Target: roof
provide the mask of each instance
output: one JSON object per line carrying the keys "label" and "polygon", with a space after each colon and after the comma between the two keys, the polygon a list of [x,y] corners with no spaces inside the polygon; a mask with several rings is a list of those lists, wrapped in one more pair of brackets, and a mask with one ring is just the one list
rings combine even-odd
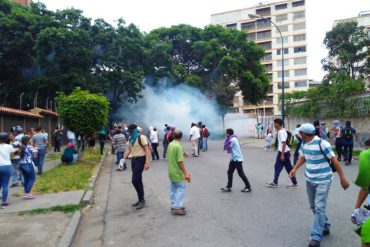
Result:
{"label": "roof", "polygon": [[35,107],[37,108],[35,108],[31,110],[29,110],[33,113],[42,115],[46,115],[56,117],[60,116],[59,115],[59,114],[53,111],[41,108]]}
{"label": "roof", "polygon": [[19,116],[23,117],[38,118],[42,118],[44,117],[36,113],[34,113],[27,111],[11,108],[0,106],[0,113],[3,114]]}

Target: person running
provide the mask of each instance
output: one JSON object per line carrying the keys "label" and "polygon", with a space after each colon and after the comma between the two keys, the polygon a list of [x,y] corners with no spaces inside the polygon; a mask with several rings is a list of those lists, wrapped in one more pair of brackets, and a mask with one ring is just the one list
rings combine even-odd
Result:
{"label": "person running", "polygon": [[[370,139],[365,142],[365,150],[360,153],[359,160],[359,168],[357,177],[354,183],[360,188],[357,198],[355,206],[355,211],[359,211],[362,206],[364,202],[367,202],[367,207],[369,210],[370,202],[370,197],[369,193],[370,185]],[[359,232],[361,237],[362,243],[362,247],[370,247],[370,217],[361,226]]]}
{"label": "person running", "polygon": [[298,162],[289,174],[290,178],[294,178],[298,169],[305,164],[306,168],[305,174],[307,191],[310,207],[314,214],[314,223],[311,230],[311,240],[308,246],[311,247],[320,247],[320,243],[323,239],[323,237],[329,235],[331,226],[329,222],[326,210],[327,206],[327,201],[331,184],[334,177],[330,163],[332,163],[338,173],[342,187],[346,190],[350,186],[346,178],[339,162],[336,158],[331,146],[330,143],[315,135],[315,126],[309,123],[301,125],[300,132],[303,142],[300,151],[300,156]]}
{"label": "person running", "polygon": [[36,165],[38,169],[38,175],[41,175],[43,171],[43,167],[46,153],[47,143],[47,137],[42,132],[42,127],[40,126],[36,129],[36,133],[32,138],[33,144],[36,148],[37,146],[38,153],[37,157],[35,160]]}
{"label": "person running", "polygon": [[128,131],[130,134],[129,145],[128,150],[125,156],[126,161],[130,155],[131,156],[132,162],[132,183],[137,193],[138,197],[138,202],[134,203],[132,206],[139,210],[145,208],[144,187],[142,180],[142,175],[143,171],[150,169],[150,154],[149,145],[146,138],[142,135],[140,133],[136,124],[132,124],[128,127]]}
{"label": "person running", "polygon": [[[288,174],[291,172],[292,168],[290,157],[291,157],[289,145],[288,147],[287,143],[288,135],[287,131],[283,128],[283,123],[282,119],[274,119],[274,125],[277,131],[278,149],[278,153],[276,159],[275,165],[274,178],[272,182],[271,183],[267,183],[266,186],[272,188],[277,188],[278,186],[278,181],[281,171],[282,171],[284,167]],[[296,188],[298,187],[298,183],[296,177],[291,177],[291,182],[293,182],[286,187],[288,188]]]}
{"label": "person running", "polygon": [[203,152],[208,151],[208,139],[210,135],[209,131],[206,126],[206,125],[203,124],[202,127],[202,146]]}
{"label": "person running", "polygon": [[354,142],[354,135],[356,135],[356,129],[353,128],[350,121],[347,121],[345,125],[345,129],[344,127],[341,132],[342,137],[342,141],[344,149],[344,157],[345,165],[351,165],[352,161],[353,150]]}
{"label": "person running", "polygon": [[[124,158],[124,154],[127,148],[127,141],[126,137],[122,132],[121,130],[117,129],[116,132],[117,133],[113,136],[112,143],[114,149],[116,154],[116,163],[114,164],[118,165],[122,158]],[[124,163],[124,165],[123,169],[126,170],[127,168],[126,163]]]}
{"label": "person running", "polygon": [[35,197],[31,192],[33,186],[36,180],[36,178],[34,166],[32,162],[33,158],[37,155],[38,151],[34,148],[32,147],[31,142],[31,138],[28,136],[24,136],[22,139],[20,151],[20,169],[23,175],[24,179],[24,191],[25,193],[23,197],[25,199],[34,199]]}
{"label": "person running", "polygon": [[181,143],[182,137],[182,133],[179,129],[173,132],[174,140],[168,145],[168,170],[170,181],[170,190],[171,212],[174,215],[186,215],[186,211],[184,205],[184,199],[186,188],[185,181],[190,182],[190,175],[185,168],[184,161],[184,157],[189,157],[184,151]]}
{"label": "person running", "polygon": [[107,134],[105,127],[101,127],[103,128],[101,129],[98,136],[100,148],[100,154],[103,155],[104,151],[105,144],[107,139],[106,140]]}
{"label": "person running", "polygon": [[154,160],[158,159],[157,160],[161,159],[159,157],[158,149],[159,143],[159,139],[157,130],[154,126],[150,132],[149,140],[150,140],[152,147],[152,159]]}
{"label": "person running", "polygon": [[190,135],[189,139],[190,139],[192,145],[192,149],[193,153],[192,152],[193,157],[199,157],[198,146],[199,140],[201,136],[200,135],[200,131],[196,124],[194,123],[192,123],[191,126]]}
{"label": "person running", "polygon": [[266,134],[266,145],[264,149],[268,151],[271,151],[273,137],[272,132],[270,129],[271,128],[268,128]]}
{"label": "person running", "polygon": [[244,172],[242,164],[244,160],[243,153],[242,155],[240,144],[237,138],[234,134],[234,133],[233,129],[227,129],[226,132],[226,137],[224,143],[224,150],[228,152],[231,156],[228,170],[227,175],[228,173],[228,182],[225,188],[221,188],[221,191],[226,192],[231,192],[231,190],[233,183],[233,175],[235,171],[236,169],[238,173],[238,174],[243,181],[245,185],[245,188],[240,191],[243,192],[251,192],[252,190],[249,181]]}
{"label": "person running", "polygon": [[335,140],[335,147],[338,157],[338,161],[340,161],[342,160],[343,150],[343,144],[341,131],[342,129],[340,125],[340,121],[336,120],[334,121],[333,122],[333,132]]}
{"label": "person running", "polygon": [[0,134],[0,187],[2,190],[2,199],[1,208],[5,208],[9,205],[8,200],[9,182],[11,174],[11,155],[19,149],[15,149],[12,145],[8,144],[9,140],[9,136],[7,132],[3,132],[1,133]]}

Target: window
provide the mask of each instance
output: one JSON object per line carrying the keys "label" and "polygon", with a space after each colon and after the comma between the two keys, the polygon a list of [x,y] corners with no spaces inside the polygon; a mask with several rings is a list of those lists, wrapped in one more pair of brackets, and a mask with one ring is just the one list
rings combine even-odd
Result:
{"label": "window", "polygon": [[[283,72],[282,71],[278,71],[277,76],[278,78],[282,78]],[[289,77],[289,70],[285,70],[284,75],[284,77]]]}
{"label": "window", "polygon": [[294,70],[294,75],[297,76],[303,76],[307,75],[307,69],[296,69],[298,70]]}
{"label": "window", "polygon": [[[284,54],[288,54],[289,53],[289,49],[288,48],[284,48]],[[281,49],[278,49],[277,51],[277,55],[281,55]]]}
{"label": "window", "polygon": [[259,45],[265,50],[273,48],[272,47],[272,42],[271,41],[269,42],[258,43],[258,45]]}
{"label": "window", "polygon": [[280,14],[282,15],[277,15],[275,19],[276,19],[276,22],[282,22],[288,20],[288,15],[286,14]]}
{"label": "window", "polygon": [[237,24],[235,23],[231,24],[226,25],[226,28],[235,29],[237,28]]}
{"label": "window", "polygon": [[275,5],[275,10],[280,10],[287,9],[287,4],[286,3],[284,4]]}
{"label": "window", "polygon": [[294,12],[293,14],[293,18],[294,20],[298,19],[305,18],[305,11],[301,11],[297,12]]}
{"label": "window", "polygon": [[306,28],[305,23],[306,22],[301,22],[303,23],[297,23],[293,24],[293,28],[294,32],[296,30],[301,30]]}
{"label": "window", "polygon": [[[284,66],[289,66],[289,59],[284,59]],[[282,60],[277,60],[277,65],[278,67],[282,67]]]}
{"label": "window", "polygon": [[272,81],[273,80],[273,76],[270,72],[270,74],[268,74],[269,81]]}
{"label": "window", "polygon": [[271,30],[266,31],[258,32],[257,33],[257,40],[270,39],[271,37]]}
{"label": "window", "polygon": [[254,22],[251,22],[241,23],[241,30],[251,30],[256,29],[256,22],[252,21]]}
{"label": "window", "polygon": [[297,65],[306,64],[306,57],[298,57],[300,58],[295,58],[294,61],[294,65]]}
{"label": "window", "polygon": [[265,67],[267,72],[272,72],[272,64],[266,64]]}
{"label": "window", "polygon": [[266,7],[268,8],[257,9],[256,12],[257,15],[266,16],[267,16],[271,15],[271,11],[270,7]]}
{"label": "window", "polygon": [[301,1],[293,2],[292,5],[293,7],[297,7],[304,6],[305,5],[305,1],[303,0]]}
{"label": "window", "polygon": [[259,28],[270,27],[271,25],[271,18],[265,18],[267,19],[257,20],[257,28]]}
{"label": "window", "polygon": [[[284,43],[288,43],[288,36],[284,36],[286,37],[283,37],[283,41]],[[277,44],[281,44],[281,38],[277,38],[276,41]]]}
{"label": "window", "polygon": [[[279,28],[281,32],[285,32],[288,31],[288,25],[282,25],[284,26],[279,26]],[[276,33],[279,33],[278,29],[276,27]]]}
{"label": "window", "polygon": [[[285,82],[284,84],[284,88],[290,88],[290,83],[289,82]],[[278,89],[282,89],[282,83],[278,83]]]}
{"label": "window", "polygon": [[263,59],[261,60],[266,61],[271,61],[272,59],[272,53],[266,53]]}
{"label": "window", "polygon": [[247,39],[251,41],[255,41],[256,39],[256,33],[248,33],[247,35]]}
{"label": "window", "polygon": [[295,87],[307,87],[307,81],[296,81],[295,83]]}
{"label": "window", "polygon": [[299,35],[294,35],[293,37],[293,41],[296,42],[305,41],[306,39],[306,34],[297,34]]}
{"label": "window", "polygon": [[297,47],[294,47],[294,53],[297,53],[306,52],[306,46],[301,46]]}

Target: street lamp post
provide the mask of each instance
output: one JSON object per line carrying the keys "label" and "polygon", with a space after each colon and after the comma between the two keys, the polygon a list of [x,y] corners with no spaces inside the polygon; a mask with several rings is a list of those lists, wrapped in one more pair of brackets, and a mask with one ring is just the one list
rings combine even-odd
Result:
{"label": "street lamp post", "polygon": [[248,14],[249,18],[258,20],[258,19],[266,21],[268,21],[274,25],[278,31],[280,35],[281,39],[281,48],[282,66],[282,116],[283,124],[285,124],[285,83],[284,56],[284,43],[282,34],[278,26],[271,20],[267,19],[260,15],[254,14]]}

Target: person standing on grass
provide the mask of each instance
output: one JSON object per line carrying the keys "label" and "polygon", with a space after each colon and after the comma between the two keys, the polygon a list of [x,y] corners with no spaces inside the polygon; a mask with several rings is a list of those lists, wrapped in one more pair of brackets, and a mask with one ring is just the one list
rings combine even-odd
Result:
{"label": "person standing on grass", "polygon": [[31,194],[31,191],[33,186],[36,179],[35,171],[34,166],[32,162],[33,157],[37,156],[38,151],[34,148],[32,147],[31,142],[31,138],[28,136],[24,136],[22,139],[22,144],[20,150],[20,169],[23,175],[24,179],[24,190],[25,194],[24,197],[26,199],[33,199],[36,197],[35,196]]}
{"label": "person standing on grass", "polygon": [[[267,183],[266,186],[270,188],[277,188],[278,186],[278,181],[281,171],[285,168],[288,174],[292,171],[292,166],[290,158],[291,157],[289,145],[288,147],[287,143],[288,135],[286,130],[283,127],[283,123],[282,119],[274,119],[274,125],[276,129],[277,133],[278,145],[278,153],[276,159],[275,165],[274,178],[272,182],[271,183]],[[298,187],[298,183],[295,177],[291,178],[292,183],[287,186],[287,188],[296,188]]]}
{"label": "person standing on grass", "polygon": [[[121,130],[117,129],[116,132],[117,133],[113,136],[112,143],[114,149],[116,154],[116,164],[118,165],[120,161],[124,156],[124,154],[127,148],[127,141],[126,137],[122,132]],[[126,163],[124,163],[124,165],[123,169],[126,170],[127,168]]]}
{"label": "person standing on grass", "polygon": [[234,134],[234,133],[233,129],[227,129],[226,132],[226,136],[224,144],[224,150],[231,154],[231,157],[227,174],[228,174],[228,182],[225,188],[221,188],[221,191],[226,192],[231,192],[231,190],[233,182],[233,174],[236,169],[238,173],[238,174],[243,181],[245,185],[245,188],[240,192],[251,192],[252,190],[249,181],[244,172],[242,164],[244,160],[244,158],[242,154],[240,144],[237,139],[237,138]]}
{"label": "person standing on grass", "polygon": [[199,151],[198,147],[200,136],[200,131],[196,124],[194,123],[192,123],[191,126],[190,135],[189,139],[190,139],[192,145],[193,157],[199,157]]}
{"label": "person standing on grass", "polygon": [[130,155],[131,156],[132,162],[132,183],[137,193],[138,197],[138,202],[134,203],[132,206],[139,210],[145,208],[144,187],[142,180],[142,175],[143,171],[150,169],[150,154],[149,145],[147,140],[144,136],[140,134],[137,125],[131,124],[128,128],[128,132],[130,133],[129,144],[128,150],[125,155],[126,161]]}
{"label": "person standing on grass", "polygon": [[184,199],[186,188],[185,182],[191,180],[190,175],[185,168],[184,161],[184,157],[189,157],[184,151],[181,143],[182,137],[182,132],[179,130],[175,130],[173,134],[174,140],[169,144],[168,149],[168,170],[170,181],[170,190],[171,212],[174,215],[186,215],[186,211],[184,205]]}
{"label": "person standing on grass", "polygon": [[1,132],[0,135],[0,189],[2,189],[2,202],[1,206],[2,208],[6,208],[9,204],[7,199],[8,199],[9,182],[11,174],[11,156],[19,149],[15,149],[12,145],[8,144],[9,140],[9,135],[5,132]]}
{"label": "person standing on grass", "polygon": [[47,139],[46,135],[42,133],[42,128],[40,125],[36,130],[36,134],[32,136],[33,145],[37,148],[38,152],[37,158],[34,160],[37,162],[35,162],[38,168],[38,175],[41,175],[43,171],[43,167],[46,153],[47,143]]}
{"label": "person standing on grass", "polygon": [[331,225],[329,222],[326,210],[329,192],[333,178],[333,172],[330,163],[334,165],[339,175],[341,184],[344,190],[348,189],[349,185],[339,162],[336,158],[331,146],[330,143],[316,136],[316,127],[308,122],[300,127],[300,132],[303,142],[300,151],[300,156],[298,162],[289,174],[290,178],[294,178],[298,169],[305,164],[306,168],[305,174],[307,191],[310,207],[314,214],[314,223],[311,230],[311,240],[308,246],[311,247],[320,247],[320,243],[323,239],[323,237],[329,235]]}

